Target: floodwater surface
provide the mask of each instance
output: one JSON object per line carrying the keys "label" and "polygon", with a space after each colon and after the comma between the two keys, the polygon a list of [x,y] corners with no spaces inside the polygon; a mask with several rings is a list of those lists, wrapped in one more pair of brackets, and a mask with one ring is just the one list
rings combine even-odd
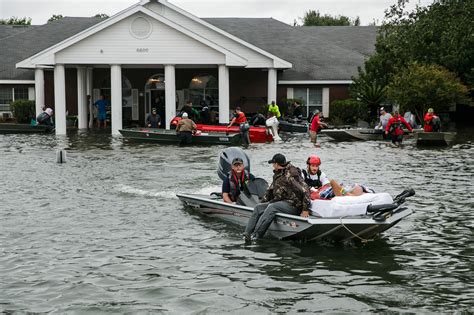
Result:
{"label": "floodwater surface", "polygon": [[[471,129],[460,135],[461,143],[442,149],[418,149],[410,139],[403,148],[392,148],[384,142],[335,143],[321,136],[321,148],[312,148],[306,135],[290,135],[282,144],[253,144],[246,151],[251,159],[251,170],[256,176],[271,180],[271,166],[265,162],[280,151],[295,165],[302,167],[309,154],[318,154],[322,160],[322,169],[329,177],[348,183],[364,183],[379,191],[385,191],[395,195],[412,186],[417,194],[406,203],[415,212],[374,241],[361,245],[348,245],[289,242],[267,239],[255,245],[245,246],[241,238],[242,228],[189,213],[174,195],[179,192],[208,193],[221,190],[216,165],[222,146],[180,148],[176,146],[129,142],[103,132],[73,133],[63,138],[52,135],[0,135],[0,312],[101,313],[234,313],[397,312],[437,312],[472,311],[474,304],[473,241],[474,203],[474,148]],[[67,164],[56,164],[56,149],[67,149]]]}

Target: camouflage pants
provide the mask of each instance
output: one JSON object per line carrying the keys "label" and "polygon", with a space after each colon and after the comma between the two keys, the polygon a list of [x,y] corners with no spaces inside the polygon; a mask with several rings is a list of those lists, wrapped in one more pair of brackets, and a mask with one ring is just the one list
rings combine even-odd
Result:
{"label": "camouflage pants", "polygon": [[259,238],[263,237],[273,220],[276,214],[280,212],[295,215],[299,215],[301,212],[286,201],[279,201],[272,203],[267,202],[265,203],[260,203],[255,206],[251,217],[248,222],[245,232],[248,236],[252,234],[256,237]]}

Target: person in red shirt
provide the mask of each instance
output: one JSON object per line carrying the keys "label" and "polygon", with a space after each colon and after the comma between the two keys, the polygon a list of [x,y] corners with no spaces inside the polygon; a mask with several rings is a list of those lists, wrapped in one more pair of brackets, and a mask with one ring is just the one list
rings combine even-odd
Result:
{"label": "person in red shirt", "polygon": [[326,123],[320,121],[320,111],[318,110],[317,109],[314,113],[313,120],[312,118],[310,129],[310,137],[312,144],[313,142],[316,147],[317,145],[317,133],[320,128],[323,127],[327,128],[327,124],[324,124]]}
{"label": "person in red shirt", "polygon": [[240,107],[236,107],[234,113],[234,115],[230,123],[226,128],[230,128],[233,124],[239,125],[240,129],[240,133],[242,138],[242,140],[245,146],[248,146],[250,143],[249,131],[250,127],[249,123],[247,121],[245,114],[242,112]]}
{"label": "person in red shirt", "polygon": [[391,118],[390,118],[386,127],[385,135],[386,134],[390,134],[391,138],[393,144],[397,145],[401,144],[403,139],[404,131],[402,128],[402,125],[405,125],[407,129],[411,132],[413,131],[412,127],[410,125],[403,117],[399,115],[398,111],[395,111]]}
{"label": "person in red shirt", "polygon": [[424,131],[426,132],[430,132],[439,131],[439,117],[434,114],[434,110],[431,108],[429,108],[427,113],[425,114],[424,119]]}

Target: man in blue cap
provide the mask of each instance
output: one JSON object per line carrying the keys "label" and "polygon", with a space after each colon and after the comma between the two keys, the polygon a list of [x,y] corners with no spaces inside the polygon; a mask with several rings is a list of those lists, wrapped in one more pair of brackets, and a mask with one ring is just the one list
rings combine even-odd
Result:
{"label": "man in blue cap", "polygon": [[272,159],[267,162],[273,165],[274,170],[273,181],[259,204],[255,206],[252,215],[247,224],[244,235],[245,241],[256,240],[263,237],[274,218],[276,214],[280,212],[294,215],[309,216],[310,198],[309,188],[305,183],[301,175],[301,170],[291,164],[283,154],[275,154]]}

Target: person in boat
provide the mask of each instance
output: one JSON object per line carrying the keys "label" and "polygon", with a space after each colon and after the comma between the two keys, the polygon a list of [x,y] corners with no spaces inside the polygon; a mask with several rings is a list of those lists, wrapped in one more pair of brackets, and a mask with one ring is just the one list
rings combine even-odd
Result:
{"label": "person in boat", "polygon": [[180,139],[180,145],[187,145],[192,143],[192,139],[193,133],[195,133],[197,129],[197,127],[193,120],[192,120],[188,118],[188,113],[184,112],[181,117],[182,119],[178,121],[176,129],[176,132]]}
{"label": "person in boat", "polygon": [[348,186],[339,183],[335,180],[331,179],[328,185],[324,185],[318,189],[311,192],[311,200],[329,200],[337,196],[359,196],[366,193],[376,193],[373,189],[365,185],[359,184],[355,184]]}
{"label": "person in boat", "polygon": [[329,127],[325,123],[320,121],[320,114],[321,114],[319,110],[315,110],[311,123],[310,128],[310,139],[312,143],[314,143],[315,146],[317,146],[317,134],[322,126],[326,128]]}
{"label": "person in boat", "polygon": [[399,115],[398,111],[395,111],[393,115],[389,120],[385,130],[385,134],[391,136],[392,144],[397,145],[401,144],[403,140],[404,130],[402,129],[402,125],[405,125],[407,129],[411,132],[413,132],[413,130],[409,123],[402,117]]}
{"label": "person in boat", "polygon": [[283,213],[305,217],[309,216],[310,197],[308,188],[301,175],[301,171],[290,163],[283,154],[275,154],[272,159],[267,162],[273,165],[274,172],[273,181],[263,197],[260,203],[255,206],[252,215],[247,224],[244,234],[245,241],[256,240],[263,237],[277,213]]}
{"label": "person in boat", "polygon": [[294,100],[293,107],[293,111],[292,115],[294,119],[302,119],[303,115],[303,109],[299,102],[295,101]]}
{"label": "person in boat", "polygon": [[[268,105],[268,112],[269,114],[273,114],[274,117],[275,115],[278,120],[281,116],[281,114],[279,110],[279,106],[274,102],[276,101],[272,101],[271,104]],[[271,117],[270,115],[269,117]]]}
{"label": "person in boat", "polygon": [[201,121],[204,124],[210,124],[211,122],[211,118],[209,108],[207,105],[202,107],[200,115]]}
{"label": "person in boat", "polygon": [[234,111],[234,114],[232,119],[227,128],[229,128],[234,124],[239,126],[240,130],[241,137],[244,145],[247,146],[250,144],[250,140],[249,133],[250,126],[244,113],[242,112],[240,107],[236,107]]}
{"label": "person in boat", "polygon": [[406,121],[411,125],[413,129],[417,128],[416,118],[414,114],[410,111],[406,111],[403,116]]}
{"label": "person in boat", "polygon": [[189,119],[196,120],[194,119],[199,119],[199,113],[193,106],[193,105],[192,101],[188,100],[181,110],[181,115],[180,113],[181,117],[183,113],[187,113],[189,118]]}
{"label": "person in boat", "polygon": [[229,203],[236,203],[237,200],[241,192],[245,190],[247,185],[250,180],[254,180],[256,178],[245,169],[243,159],[237,157],[232,160],[232,168],[228,175],[224,180],[222,186],[222,194],[224,202]]}
{"label": "person in boat", "polygon": [[380,110],[379,124],[374,128],[376,129],[380,129],[385,130],[389,120],[392,118],[392,115],[386,111],[384,107],[381,107]]}
{"label": "person in boat", "polygon": [[43,125],[48,126],[49,131],[50,130],[54,129],[54,124],[52,120],[52,117],[54,113],[53,109],[49,108],[46,108],[45,110],[36,117],[37,124],[39,125]]}
{"label": "person in boat", "polygon": [[157,112],[156,108],[153,108],[151,113],[147,116],[146,123],[147,123],[147,127],[154,128],[159,128],[161,124],[161,118],[159,114]]}
{"label": "person in boat", "polygon": [[425,132],[439,132],[440,130],[440,121],[439,117],[435,114],[433,108],[429,108],[427,112],[424,117],[424,126],[423,128]]}
{"label": "person in boat", "polygon": [[316,193],[323,187],[329,186],[330,182],[328,178],[325,173],[320,170],[321,161],[319,157],[315,155],[312,155],[306,160],[307,168],[302,170],[302,175],[305,182],[309,187],[311,195],[311,199],[317,199],[312,197],[315,192]]}

